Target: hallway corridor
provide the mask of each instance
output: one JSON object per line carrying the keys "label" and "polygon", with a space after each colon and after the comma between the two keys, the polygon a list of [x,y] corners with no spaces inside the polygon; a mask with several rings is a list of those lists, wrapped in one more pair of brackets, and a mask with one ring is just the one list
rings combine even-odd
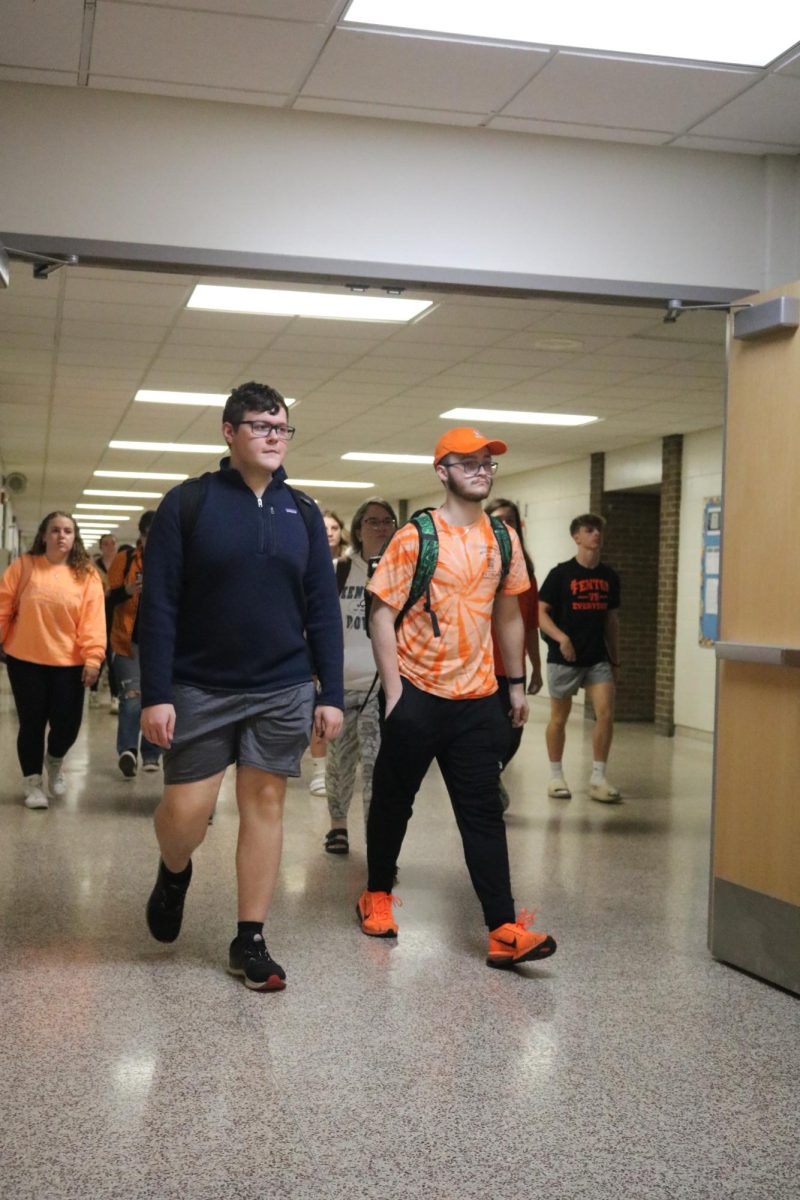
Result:
{"label": "hallway corridor", "polygon": [[197,856],[181,938],[171,947],[150,940],[142,913],[158,864],[151,819],[160,792],[161,774],[124,781],[117,768],[108,708],[87,711],[79,742],[66,761],[67,795],[42,813],[23,808],[14,748],[16,723],[3,671],[0,694],[0,879],[4,916],[0,969],[2,1063],[0,1192],[4,1200],[363,1200],[621,1200],[796,1200],[800,1193],[800,1010],[796,998],[713,961],[705,948],[712,746],[689,738],[661,739],[648,726],[620,726],[610,772],[626,803],[606,808],[586,798],[592,748],[579,717],[572,721],[565,760],[573,801],[547,800],[543,702],[536,702],[520,753],[506,776],[513,803],[507,821],[515,896],[560,943],[555,958],[505,974],[484,967],[485,936],[439,773],[427,779],[401,856],[397,943],[362,937],[353,910],[365,877],[360,805],[353,805],[349,859],[322,853],[328,811],[300,779],[289,784],[283,869],[266,940],[289,977],[285,993],[252,994],[223,970],[235,921],[233,861],[237,823],[229,776],[215,822]]}

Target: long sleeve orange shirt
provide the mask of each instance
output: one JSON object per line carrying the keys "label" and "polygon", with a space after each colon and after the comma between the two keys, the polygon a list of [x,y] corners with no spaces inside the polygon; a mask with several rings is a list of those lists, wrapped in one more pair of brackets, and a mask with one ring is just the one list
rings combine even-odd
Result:
{"label": "long sleeve orange shirt", "polygon": [[0,580],[0,640],[8,654],[16,658],[43,665],[62,666],[85,665],[98,667],[105,657],[106,635],[103,586],[94,567],[84,578],[78,578],[67,564],[51,564],[45,555],[35,555],[30,576],[19,598],[17,617],[12,620],[22,573],[22,559],[18,558],[7,568]]}

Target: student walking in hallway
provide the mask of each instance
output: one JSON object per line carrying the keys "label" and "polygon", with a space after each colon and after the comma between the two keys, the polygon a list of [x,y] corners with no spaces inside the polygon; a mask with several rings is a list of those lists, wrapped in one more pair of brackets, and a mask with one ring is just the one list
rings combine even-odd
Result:
{"label": "student walking in hallway", "polygon": [[[482,513],[497,466],[491,456],[505,454],[507,444],[462,427],[443,435],[435,449],[434,470],[446,493],[442,506],[406,524],[390,542],[368,587],[372,596],[371,633],[382,686],[383,731],[373,778],[373,797],[368,824],[368,882],[356,905],[363,933],[379,937],[396,937],[392,891],[395,868],[417,792],[433,759],[439,763],[461,835],[467,866],[489,930],[488,965],[501,968],[550,955],[557,949],[553,937],[533,930],[529,913],[515,914],[499,785],[500,766],[508,750],[511,728],[524,725],[528,714],[523,674],[524,628],[517,596],[529,588],[528,573],[516,533]],[[492,619],[508,674],[510,712],[504,713],[498,701],[491,638]],[[420,564],[426,571],[426,586],[409,607]]]}
{"label": "student walking in hallway", "polygon": [[547,668],[551,713],[545,736],[550,766],[549,797],[557,799],[571,799],[571,792],[564,777],[563,760],[567,723],[574,696],[582,686],[593,707],[596,719],[593,734],[593,766],[589,786],[589,798],[604,803],[617,803],[622,799],[619,790],[607,780],[607,762],[613,735],[614,696],[619,667],[618,611],[620,604],[620,578],[614,570],[600,562],[605,519],[592,513],[574,517],[569,530],[578,550],[574,558],[552,568],[539,591],[539,624],[548,646]]}
{"label": "student walking in hallway", "polygon": [[219,470],[170,490],[159,507],[148,540],[139,629],[142,675],[142,731],[150,742],[164,749],[165,792],[154,819],[161,854],[156,882],[146,908],[151,936],[165,943],[177,939],[193,868],[192,855],[204,839],[226,767],[235,762],[239,829],[237,851],[238,929],[229,951],[228,968],[254,990],[271,991],[285,987],[285,970],[269,955],[263,931],[281,859],[283,809],[287,777],[297,777],[312,726],[325,741],[338,735],[342,721],[342,628],[336,586],[322,516],[313,501],[288,486],[283,463],[293,431],[284,398],[267,384],[246,383],[231,392],[223,412],[222,432],[231,452]]}

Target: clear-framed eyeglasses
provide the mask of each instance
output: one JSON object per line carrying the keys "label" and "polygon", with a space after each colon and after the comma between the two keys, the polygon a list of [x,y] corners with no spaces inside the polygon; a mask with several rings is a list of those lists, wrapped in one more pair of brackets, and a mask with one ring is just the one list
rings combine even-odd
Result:
{"label": "clear-framed eyeglasses", "polygon": [[483,462],[472,459],[468,459],[447,463],[441,463],[448,469],[456,467],[463,471],[465,477],[470,478],[477,476],[481,472],[491,477],[495,475],[498,469],[499,464],[495,461]]}
{"label": "clear-framed eyeglasses", "polygon": [[395,520],[389,516],[383,518],[371,517],[367,517],[363,519],[362,524],[372,529],[387,528],[394,528],[396,524]]}
{"label": "clear-framed eyeglasses", "polygon": [[239,422],[240,425],[246,425],[250,427],[251,437],[266,437],[275,436],[278,440],[287,442],[291,440],[296,431],[296,427],[286,424],[276,424],[266,421],[247,419]]}

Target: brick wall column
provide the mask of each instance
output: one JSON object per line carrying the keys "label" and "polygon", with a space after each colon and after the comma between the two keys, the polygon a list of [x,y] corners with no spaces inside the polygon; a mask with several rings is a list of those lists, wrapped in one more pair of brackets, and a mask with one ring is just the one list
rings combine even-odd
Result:
{"label": "brick wall column", "polygon": [[657,634],[655,700],[655,732],[670,737],[674,735],[675,645],[678,581],[678,569],[683,435],[670,435],[662,440],[662,474],[660,518],[659,577],[657,613]]}
{"label": "brick wall column", "polygon": [[605,462],[605,452],[591,453],[590,462],[590,511],[596,514],[603,515],[603,505]]}

